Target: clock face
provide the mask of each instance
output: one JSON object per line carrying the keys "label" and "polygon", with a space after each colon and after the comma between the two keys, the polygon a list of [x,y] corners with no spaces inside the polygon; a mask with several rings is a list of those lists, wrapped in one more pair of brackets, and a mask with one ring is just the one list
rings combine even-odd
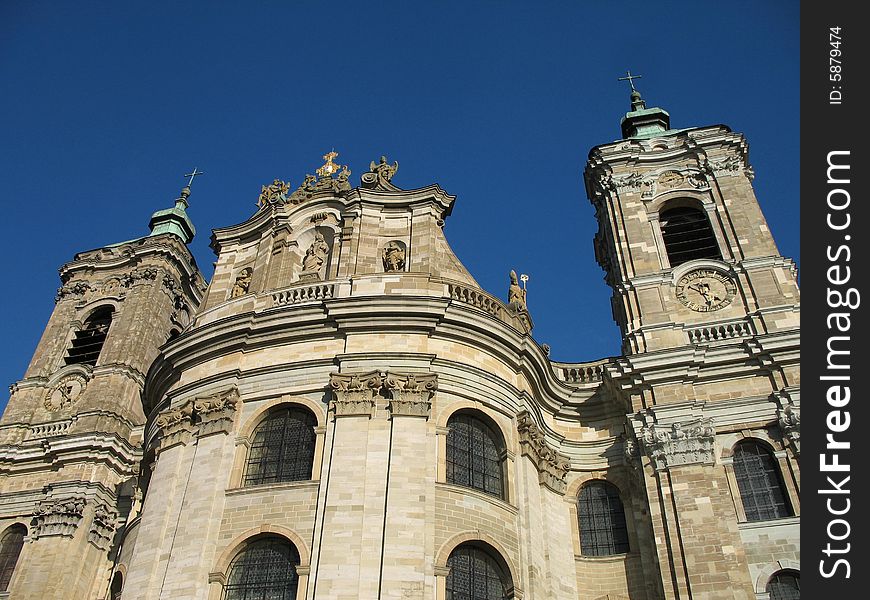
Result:
{"label": "clock face", "polygon": [[676,287],[676,296],[687,307],[698,312],[706,312],[718,310],[730,304],[736,292],[736,286],[734,282],[727,274],[711,269],[697,269],[686,274],[678,280]]}
{"label": "clock face", "polygon": [[75,402],[81,394],[87,384],[87,380],[82,375],[74,374],[64,377],[47,392],[44,403],[46,409],[53,412],[66,408]]}

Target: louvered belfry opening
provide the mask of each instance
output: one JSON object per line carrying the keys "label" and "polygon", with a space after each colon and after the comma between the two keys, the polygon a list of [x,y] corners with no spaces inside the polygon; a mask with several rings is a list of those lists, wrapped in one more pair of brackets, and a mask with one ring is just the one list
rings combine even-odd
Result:
{"label": "louvered belfry opening", "polygon": [[715,235],[706,214],[698,209],[690,207],[676,207],[663,211],[660,215],[661,230],[667,254],[671,268],[690,260],[703,258],[718,259],[722,257]]}
{"label": "louvered belfry opening", "polygon": [[68,365],[77,364],[85,364],[91,366],[95,366],[105,341],[112,320],[113,312],[113,307],[104,307],[91,314],[80,331],[76,331],[64,362]]}

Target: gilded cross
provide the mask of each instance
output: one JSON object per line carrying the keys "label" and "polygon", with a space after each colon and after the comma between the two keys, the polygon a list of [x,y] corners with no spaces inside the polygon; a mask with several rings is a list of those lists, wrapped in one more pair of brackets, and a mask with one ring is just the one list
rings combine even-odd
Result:
{"label": "gilded cross", "polygon": [[186,177],[190,177],[190,179],[187,185],[188,188],[192,185],[193,181],[196,176],[204,174],[204,172],[199,171],[198,172],[196,166],[192,172],[192,173],[187,174],[183,175]]}
{"label": "gilded cross", "polygon": [[640,75],[631,75],[630,70],[627,71],[627,76],[618,78],[618,80],[622,81],[623,80],[628,80],[632,91],[637,91],[633,84],[633,79],[638,78],[642,78],[642,76]]}
{"label": "gilded cross", "polygon": [[338,166],[333,161],[339,154],[333,150],[322,157],[326,161],[324,165],[317,169],[316,172],[320,177],[330,176],[338,170]]}

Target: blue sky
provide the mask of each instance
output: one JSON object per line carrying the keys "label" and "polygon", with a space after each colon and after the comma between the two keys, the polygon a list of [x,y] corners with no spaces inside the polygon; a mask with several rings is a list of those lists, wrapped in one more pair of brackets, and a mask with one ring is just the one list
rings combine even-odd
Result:
{"label": "blue sky", "polygon": [[244,221],[253,213],[260,186],[278,177],[297,185],[333,147],[353,172],[353,183],[381,153],[401,164],[393,183],[408,190],[435,182],[459,197],[445,229],[452,248],[486,290],[506,297],[509,269],[529,273],[528,300],[538,342],[551,344],[554,360],[583,361],[619,354],[620,336],[610,314],[609,292],[592,252],[592,239],[597,227],[581,176],[590,147],[619,139],[619,119],[628,108],[628,85],[616,79],[631,68],[648,105],[666,108],[675,129],[723,123],[748,136],[756,192],[782,254],[799,260],[799,72],[798,3],[793,1],[671,2],[489,1],[467,2],[28,2],[7,0],[0,5],[0,135],[0,199],[5,214],[0,226],[6,285],[0,384],[21,379],[53,307],[59,267],[80,251],[145,235],[150,214],[171,204],[193,166],[207,173],[195,181],[189,213],[199,231],[191,247],[207,278],[214,258],[207,245],[211,229]]}

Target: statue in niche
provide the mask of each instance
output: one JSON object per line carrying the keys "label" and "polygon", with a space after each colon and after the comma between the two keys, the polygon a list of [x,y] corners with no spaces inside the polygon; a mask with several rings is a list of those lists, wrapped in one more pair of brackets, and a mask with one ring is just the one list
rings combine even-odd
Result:
{"label": "statue in niche", "polygon": [[231,298],[236,298],[247,294],[252,280],[252,269],[249,267],[245,267],[237,276],[231,292]]}
{"label": "statue in niche", "polygon": [[324,238],[322,233],[316,232],[314,240],[306,252],[303,262],[303,268],[304,272],[319,272],[325,261],[329,251],[329,247]]}
{"label": "statue in niche", "polygon": [[526,301],[526,290],[519,285],[517,275],[515,271],[511,269],[510,274],[510,283],[508,295],[508,305],[516,308],[523,311],[527,310]]}
{"label": "statue in niche", "polygon": [[383,265],[386,272],[396,272],[404,270],[406,254],[405,250],[399,242],[394,241],[390,241],[383,250],[382,255]]}

